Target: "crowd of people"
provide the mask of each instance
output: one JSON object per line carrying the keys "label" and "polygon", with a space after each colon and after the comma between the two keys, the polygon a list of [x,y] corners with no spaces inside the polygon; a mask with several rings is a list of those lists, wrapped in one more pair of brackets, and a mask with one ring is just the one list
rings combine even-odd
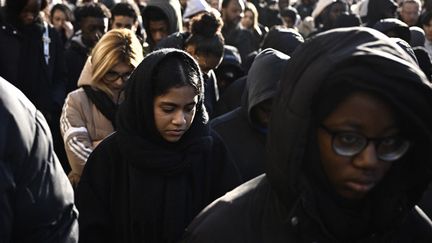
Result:
{"label": "crowd of people", "polygon": [[0,242],[357,242],[432,242],[432,112],[432,0],[240,0],[0,0]]}

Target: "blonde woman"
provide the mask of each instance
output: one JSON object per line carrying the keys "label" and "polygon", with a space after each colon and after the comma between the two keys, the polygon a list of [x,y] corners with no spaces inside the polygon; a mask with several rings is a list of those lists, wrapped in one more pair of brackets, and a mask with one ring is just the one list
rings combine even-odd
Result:
{"label": "blonde woman", "polygon": [[143,52],[141,44],[133,32],[127,29],[115,29],[106,33],[95,46],[83,70],[78,83],[79,88],[68,95],[64,104],[60,121],[61,132],[64,140],[66,153],[71,167],[71,171],[68,176],[73,186],[76,186],[79,180],[87,159],[90,154],[97,145],[101,141],[115,130],[115,115],[118,105],[123,100],[122,91],[127,80],[136,66],[140,63],[143,58]]}
{"label": "blonde woman", "polygon": [[242,27],[252,32],[254,36],[254,47],[257,51],[259,48],[259,46],[263,38],[268,31],[268,28],[258,23],[258,12],[254,4],[250,2],[246,2],[245,5],[244,15],[241,21],[241,23]]}

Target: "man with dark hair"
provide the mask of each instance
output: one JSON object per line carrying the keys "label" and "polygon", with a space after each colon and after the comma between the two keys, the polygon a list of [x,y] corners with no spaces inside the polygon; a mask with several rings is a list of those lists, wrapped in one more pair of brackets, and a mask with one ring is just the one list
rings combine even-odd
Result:
{"label": "man with dark hair", "polygon": [[150,0],[142,13],[144,27],[146,31],[147,35],[147,41],[149,45],[150,50],[153,50],[158,42],[166,37],[171,34],[177,32],[182,32],[181,8],[180,4],[178,0]]}
{"label": "man with dark hair", "polygon": [[222,29],[222,33],[225,39],[225,44],[235,46],[239,51],[243,63],[246,59],[247,55],[254,51],[253,36],[252,32],[242,28],[240,23],[245,7],[243,0],[223,0],[222,4],[222,8],[221,12],[224,25]]}
{"label": "man with dark hair", "polygon": [[138,26],[138,18],[137,14],[135,10],[131,4],[126,2],[124,3],[119,3],[115,5],[114,6],[111,10],[110,29],[123,28],[131,29],[132,31],[136,31]]}
{"label": "man with dark hair", "polygon": [[108,26],[107,24],[109,16],[111,15],[109,9],[104,5],[100,3],[86,3],[76,8],[74,13],[77,23],[79,26],[79,30],[72,38],[69,46],[66,47],[66,62],[68,70],[68,82],[66,88],[67,92],[74,91],[77,87],[77,82],[88,56],[92,49],[100,38],[106,31]]}

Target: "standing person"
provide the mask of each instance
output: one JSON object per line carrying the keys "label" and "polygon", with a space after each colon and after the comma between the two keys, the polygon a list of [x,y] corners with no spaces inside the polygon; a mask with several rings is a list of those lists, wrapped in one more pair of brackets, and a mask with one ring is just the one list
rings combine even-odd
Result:
{"label": "standing person", "polygon": [[386,36],[372,29],[358,28],[342,28],[322,33],[307,41],[296,50],[285,68],[279,92],[275,97],[267,142],[266,174],[248,182],[211,204],[190,224],[185,242],[432,242],[432,223],[416,205],[431,180],[432,158],[430,151],[432,144],[432,114],[428,111],[432,105],[432,87],[422,72],[403,49]]}
{"label": "standing person", "polygon": [[235,46],[238,50],[242,59],[242,63],[246,61],[248,55],[254,51],[256,51],[253,40],[253,34],[249,31],[241,27],[241,20],[244,14],[245,6],[243,0],[223,0],[221,12],[224,25],[223,24],[222,33],[225,40],[225,44]]}
{"label": "standing person", "polygon": [[272,109],[271,108],[272,102],[281,81],[281,75],[283,68],[290,57],[281,52],[269,48],[264,50],[257,55],[248,73],[247,81],[243,97],[241,106],[234,110],[211,120],[211,126],[221,137],[241,174],[242,179],[246,181],[264,173],[265,144],[269,121]]}
{"label": "standing person", "polygon": [[432,12],[427,12],[429,13],[426,13],[422,16],[421,23],[423,29],[425,33],[425,41],[424,46],[428,53],[430,58],[432,58]]}
{"label": "standing person", "polygon": [[66,44],[73,35],[74,33],[74,29],[72,24],[75,20],[72,12],[66,4],[65,4],[60,3],[53,6],[50,11],[50,21],[54,28],[58,31],[60,35],[64,45]]}
{"label": "standing person", "polygon": [[141,44],[133,32],[128,29],[116,29],[110,31],[105,34],[95,47],[78,83],[79,88],[68,95],[64,105],[60,121],[60,127],[63,137],[66,151],[71,170],[69,174],[69,178],[73,186],[77,185],[89,155],[99,143],[102,140],[115,130],[115,115],[117,108],[123,97],[121,93],[127,80],[133,71],[143,59],[143,52]]}
{"label": "standing person", "polygon": [[78,241],[78,213],[74,205],[74,198],[73,191],[54,151],[50,132],[44,117],[28,99],[15,87],[0,77],[0,208],[0,242],[41,243],[73,243]]}
{"label": "standing person", "polygon": [[244,3],[246,4],[243,19],[242,17],[241,23],[242,27],[252,32],[254,37],[254,50],[258,50],[263,39],[265,35],[268,31],[268,27],[261,25],[258,21],[258,12],[256,8],[253,3],[249,2]]}
{"label": "standing person", "polygon": [[142,13],[143,22],[144,28],[147,34],[147,41],[149,45],[149,51],[154,50],[157,44],[163,39],[167,37],[167,36],[176,32],[182,32],[182,17],[180,4],[178,0],[149,0],[145,8]]}
{"label": "standing person", "polygon": [[77,190],[77,205],[80,212],[80,242],[174,242],[179,240],[185,227],[201,209],[213,200],[239,184],[239,180],[236,169],[228,158],[223,143],[207,126],[207,116],[203,103],[203,83],[198,65],[191,56],[183,51],[174,49],[163,49],[148,54],[132,75],[126,88],[125,100],[121,105],[117,114],[117,132],[105,139],[90,155]]}
{"label": "standing person", "polygon": [[46,1],[42,0],[7,0],[5,7],[0,10],[0,76],[6,79],[23,92],[27,97],[45,117],[51,130],[53,137],[55,150],[62,163],[65,161],[65,154],[60,133],[58,129],[59,125],[58,122],[65,95],[66,69],[63,44],[57,31],[42,20],[39,14],[41,9],[46,6]]}
{"label": "standing person", "polygon": [[110,13],[106,6],[100,3],[84,3],[76,8],[74,11],[78,28],[77,32],[72,38],[66,48],[65,57],[66,55],[66,63],[68,70],[68,79],[66,87],[67,94],[77,88],[77,83],[87,58],[90,54],[92,49],[108,28],[108,20],[110,16]]}

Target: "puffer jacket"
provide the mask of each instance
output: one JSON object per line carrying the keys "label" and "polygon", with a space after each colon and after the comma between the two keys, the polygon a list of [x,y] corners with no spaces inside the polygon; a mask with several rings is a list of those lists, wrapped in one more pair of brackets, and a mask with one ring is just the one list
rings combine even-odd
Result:
{"label": "puffer jacket", "polygon": [[74,205],[74,196],[72,188],[54,152],[50,130],[43,116],[27,98],[20,91],[5,80],[0,77],[0,205],[0,243],[16,242],[25,243],[29,242],[46,243],[72,243],[78,241],[78,213]]}

